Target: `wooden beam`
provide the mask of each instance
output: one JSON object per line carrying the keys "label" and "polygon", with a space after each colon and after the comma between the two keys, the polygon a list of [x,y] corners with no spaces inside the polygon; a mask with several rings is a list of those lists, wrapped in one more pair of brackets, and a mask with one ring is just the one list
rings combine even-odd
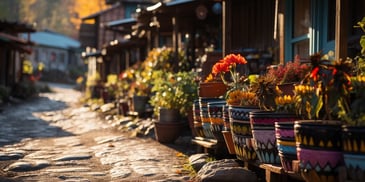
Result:
{"label": "wooden beam", "polygon": [[348,41],[347,43],[348,35],[347,33],[348,23],[347,19],[348,15],[348,0],[336,0],[336,10],[335,39],[335,59],[337,60],[342,59],[346,59],[347,55]]}
{"label": "wooden beam", "polygon": [[228,53],[231,51],[231,44],[232,46],[231,36],[232,20],[231,15],[232,17],[231,8],[232,0],[224,0],[222,3],[223,10],[222,15],[222,30],[223,34],[222,37],[223,41],[222,50],[222,57],[223,57]]}
{"label": "wooden beam", "polygon": [[277,60],[276,64],[277,63],[284,64],[285,60],[285,0],[279,0],[277,6],[278,4],[278,16],[277,14],[278,21],[277,19],[278,27],[278,38],[277,42],[279,47],[279,49],[273,53],[277,55],[275,55],[274,60]]}

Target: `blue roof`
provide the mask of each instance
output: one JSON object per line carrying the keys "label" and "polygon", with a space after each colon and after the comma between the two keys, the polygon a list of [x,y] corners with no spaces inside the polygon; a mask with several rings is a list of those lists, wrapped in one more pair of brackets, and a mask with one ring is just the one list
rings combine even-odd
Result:
{"label": "blue roof", "polygon": [[[49,46],[50,47],[66,49],[75,48],[79,48],[80,46],[80,42],[67,36],[54,32],[46,30],[47,31],[39,31],[32,33],[30,33],[30,40],[36,44],[37,45]],[[22,34],[22,37],[26,39],[27,39],[27,34]]]}
{"label": "blue roof", "polygon": [[166,6],[172,6],[188,3],[193,2],[193,0],[176,0],[168,2],[167,1]]}
{"label": "blue roof", "polygon": [[124,18],[126,19],[121,19],[113,21],[108,22],[107,25],[108,26],[112,27],[115,26],[123,25],[128,24],[133,24],[137,22],[138,21],[134,18]]}

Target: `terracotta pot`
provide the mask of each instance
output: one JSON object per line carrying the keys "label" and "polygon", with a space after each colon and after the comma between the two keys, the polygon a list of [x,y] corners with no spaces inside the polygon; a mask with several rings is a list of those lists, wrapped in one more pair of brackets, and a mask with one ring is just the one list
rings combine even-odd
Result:
{"label": "terracotta pot", "polygon": [[228,150],[229,154],[236,154],[233,141],[232,134],[230,131],[222,131],[223,136]]}
{"label": "terracotta pot", "polygon": [[224,95],[227,91],[228,87],[222,82],[204,82],[199,84],[198,93],[199,97],[216,98]]}

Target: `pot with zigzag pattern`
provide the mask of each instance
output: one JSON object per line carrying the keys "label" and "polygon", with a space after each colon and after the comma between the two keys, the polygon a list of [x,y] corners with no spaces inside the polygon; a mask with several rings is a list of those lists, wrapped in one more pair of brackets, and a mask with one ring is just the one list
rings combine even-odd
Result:
{"label": "pot with zigzag pattern", "polygon": [[252,133],[254,141],[254,148],[259,160],[263,163],[274,164],[280,164],[280,160],[279,156],[276,142],[275,129],[275,122],[292,122],[298,119],[295,114],[287,113],[280,113],[269,111],[255,111],[250,113],[250,122],[252,129]]}
{"label": "pot with zigzag pattern", "polygon": [[344,161],[346,166],[346,170],[347,176],[348,177],[350,181],[365,181],[365,126],[349,126],[345,125],[343,126],[342,127],[342,139],[343,145]]}
{"label": "pot with zigzag pattern", "polygon": [[329,121],[319,120],[321,121],[308,120],[304,121],[302,120],[300,121],[295,121],[294,129],[297,149],[297,155],[299,162],[299,166],[301,173],[302,177],[307,181],[322,182],[334,182],[341,181],[339,178],[339,168],[344,164],[343,157],[342,149],[341,130],[341,121]]}
{"label": "pot with zigzag pattern", "polygon": [[252,111],[256,111],[260,110],[259,107],[249,106],[229,106],[228,110],[230,127],[234,146],[235,152],[237,159],[244,161],[253,161],[257,160],[257,157],[253,147],[253,143],[252,132],[250,123],[249,114]]}

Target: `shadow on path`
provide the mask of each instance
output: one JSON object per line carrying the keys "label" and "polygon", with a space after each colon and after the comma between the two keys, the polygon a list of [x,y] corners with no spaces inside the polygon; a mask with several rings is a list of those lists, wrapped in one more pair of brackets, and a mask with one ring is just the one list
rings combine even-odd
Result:
{"label": "shadow on path", "polygon": [[0,114],[0,147],[6,145],[18,143],[24,139],[31,138],[55,137],[62,136],[70,136],[74,134],[65,131],[61,128],[54,126],[50,125],[50,123],[35,116],[34,113],[43,112],[48,112],[60,110],[65,109],[68,105],[64,102],[60,101],[52,100],[46,97],[38,96],[23,101],[14,105],[10,105],[3,108],[3,110]]}

